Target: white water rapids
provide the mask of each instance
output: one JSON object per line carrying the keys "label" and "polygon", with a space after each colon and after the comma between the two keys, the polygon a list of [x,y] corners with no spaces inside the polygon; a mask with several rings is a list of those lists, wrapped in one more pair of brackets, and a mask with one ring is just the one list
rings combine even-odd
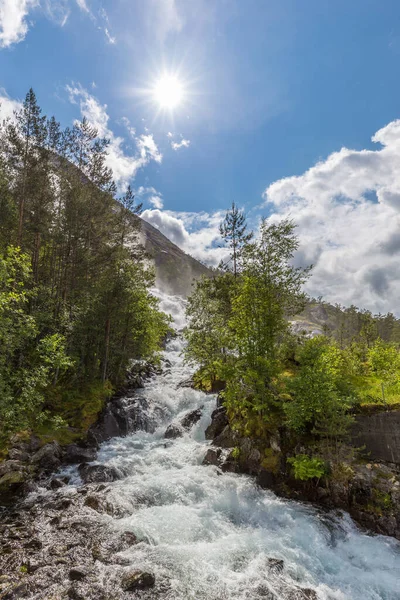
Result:
{"label": "white water rapids", "polygon": [[[292,591],[296,586],[315,589],[320,599],[351,600],[400,600],[400,545],[391,538],[364,534],[356,527],[349,517],[321,512],[310,506],[277,498],[273,493],[258,488],[251,477],[233,474],[221,474],[216,467],[201,464],[209,442],[205,442],[204,433],[216,404],[216,398],[188,388],[177,388],[178,383],[190,376],[192,371],[182,363],[182,342],[179,337],[168,343],[165,355],[172,366],[148,381],[143,392],[160,424],[155,433],[137,432],[124,438],[116,438],[102,445],[96,462],[117,467],[129,475],[108,485],[112,502],[124,509],[125,517],[117,518],[105,515],[96,515],[118,531],[132,531],[143,541],[124,553],[138,569],[153,572],[157,581],[169,581],[168,588],[158,596],[169,600],[243,600],[269,598],[294,598]],[[165,428],[187,412],[204,405],[203,416],[190,432],[175,440],[164,440]],[[177,329],[184,325],[184,304],[181,299],[160,294],[162,310],[173,315]],[[267,568],[268,558],[284,559],[283,573],[273,575]],[[73,470],[72,486],[77,483],[77,470]]]}

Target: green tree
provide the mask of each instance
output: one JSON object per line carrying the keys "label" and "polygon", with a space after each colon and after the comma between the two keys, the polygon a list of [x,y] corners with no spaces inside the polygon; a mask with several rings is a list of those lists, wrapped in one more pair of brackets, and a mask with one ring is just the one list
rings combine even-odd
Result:
{"label": "green tree", "polygon": [[230,259],[227,263],[221,263],[221,266],[228,269],[231,262],[232,264],[231,269],[236,279],[239,269],[243,249],[253,237],[253,232],[247,232],[247,227],[246,220],[243,210],[242,212],[233,201],[231,208],[227,212],[223,221],[220,225],[220,233],[231,252]]}
{"label": "green tree", "polygon": [[321,336],[305,341],[305,344],[299,348],[297,360],[301,366],[294,377],[290,378],[287,384],[292,397],[291,401],[284,403],[284,409],[288,427],[299,433],[311,433],[326,439],[330,442],[335,444],[345,437],[353,419],[349,411],[356,400],[356,392],[352,382],[353,368],[347,352],[341,350],[336,344]]}

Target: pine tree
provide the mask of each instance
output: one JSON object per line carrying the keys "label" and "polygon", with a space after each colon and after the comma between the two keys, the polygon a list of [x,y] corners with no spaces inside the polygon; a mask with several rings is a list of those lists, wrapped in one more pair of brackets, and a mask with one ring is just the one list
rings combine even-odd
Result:
{"label": "pine tree", "polygon": [[[231,254],[230,259],[233,263],[232,270],[235,277],[237,276],[243,247],[252,239],[254,233],[246,233],[247,229],[246,219],[243,211],[240,210],[233,201],[231,208],[228,210],[224,219],[220,226],[220,233],[225,242],[231,250]],[[229,263],[223,264],[221,266],[227,267]]]}

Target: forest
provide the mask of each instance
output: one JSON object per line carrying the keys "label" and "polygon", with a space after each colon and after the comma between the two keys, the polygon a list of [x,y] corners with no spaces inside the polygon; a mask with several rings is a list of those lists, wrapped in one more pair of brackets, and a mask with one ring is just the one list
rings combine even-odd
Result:
{"label": "forest", "polygon": [[[263,439],[283,427],[287,434],[288,444],[294,454],[290,459],[299,478],[304,479],[322,476],[325,460],[338,461],[356,413],[367,407],[380,410],[400,405],[400,385],[399,320],[393,315],[373,315],[370,311],[331,305],[307,297],[303,290],[307,280],[312,274],[312,266],[295,268],[292,260],[299,245],[294,222],[284,220],[276,224],[263,219],[258,236],[248,231],[244,213],[233,203],[220,227],[221,235],[230,251],[228,258],[213,277],[199,281],[188,303],[188,318],[186,360],[197,366],[195,381],[200,388],[221,392],[221,397],[233,429],[250,438]],[[292,326],[300,317],[309,317],[316,306],[323,310],[325,321],[320,335],[311,335]],[[305,443],[309,454],[296,453],[295,447]]]}
{"label": "forest", "polygon": [[137,217],[141,210],[130,188],[117,199],[111,170],[106,166],[108,140],[99,138],[98,133],[85,119],[63,130],[55,118],[43,115],[32,88],[27,94],[21,110],[0,125],[0,449],[17,432],[29,431],[45,437],[48,433],[65,443],[81,436],[95,419],[107,398],[123,381],[133,360],[155,359],[169,327],[167,317],[158,310],[158,302],[149,291],[154,282],[154,273],[139,242],[140,221]]}

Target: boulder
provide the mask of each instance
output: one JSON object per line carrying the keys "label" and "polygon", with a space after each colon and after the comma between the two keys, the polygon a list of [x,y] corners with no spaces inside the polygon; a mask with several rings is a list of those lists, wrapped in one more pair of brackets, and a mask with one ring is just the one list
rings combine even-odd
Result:
{"label": "boulder", "polygon": [[28,452],[22,449],[15,447],[9,449],[8,454],[9,459],[27,462],[29,461],[30,456]]}
{"label": "boulder", "polygon": [[177,386],[177,388],[188,388],[195,389],[195,386],[193,378],[188,378],[188,379],[181,381]]}
{"label": "boulder", "polygon": [[151,573],[139,571],[134,571],[124,575],[121,582],[121,586],[124,591],[132,591],[149,588],[154,586],[155,582],[155,576]]}
{"label": "boulder", "polygon": [[61,464],[62,451],[60,445],[55,441],[50,443],[43,446],[32,456],[31,461],[33,465],[38,466],[42,470],[46,472],[50,472],[55,470],[59,468]]}
{"label": "boulder", "polygon": [[69,579],[72,581],[81,581],[85,579],[87,575],[87,573],[83,568],[79,567],[73,567],[69,572]]}
{"label": "boulder", "polygon": [[122,478],[122,474],[116,467],[104,465],[89,465],[84,463],[79,466],[79,473],[82,480],[85,484],[91,483],[110,482],[115,481]]}
{"label": "boulder", "polygon": [[127,531],[121,535],[120,541],[121,545],[121,550],[126,549],[138,543],[138,540],[136,536],[133,532]]}
{"label": "boulder", "polygon": [[273,573],[280,573],[283,571],[284,567],[284,561],[281,559],[272,558],[268,558],[267,562],[269,571]]}
{"label": "boulder", "polygon": [[212,443],[213,445],[224,448],[232,448],[238,445],[239,439],[240,439],[238,434],[232,431],[229,425],[226,425],[219,435],[215,437]]}
{"label": "boulder", "polygon": [[183,433],[183,431],[181,427],[177,425],[173,424],[170,424],[167,428],[164,434],[164,438],[169,439],[174,439],[180,437],[182,437]]}
{"label": "boulder", "polygon": [[10,471],[4,474],[0,479],[0,504],[9,504],[10,501],[13,501],[14,496],[23,493],[26,484],[29,479],[29,474],[21,470],[17,471]]}
{"label": "boulder", "polygon": [[219,466],[221,462],[221,458],[222,450],[221,448],[209,448],[206,453],[203,460],[203,465],[210,465]]}
{"label": "boulder", "polygon": [[80,446],[76,444],[69,444],[65,449],[64,459],[66,463],[70,464],[83,463],[93,462],[96,458],[97,453],[95,448],[85,447]]}
{"label": "boulder", "polygon": [[212,420],[210,425],[206,428],[205,435],[206,439],[213,439],[221,434],[224,429],[229,423],[225,408],[224,407],[220,407],[213,411],[211,418]]}
{"label": "boulder", "polygon": [[65,483],[62,479],[56,478],[52,478],[49,484],[50,489],[55,490],[59,489],[65,486],[66,485]]}
{"label": "boulder", "polygon": [[188,430],[192,428],[200,419],[202,415],[202,411],[203,407],[194,410],[186,414],[180,421],[180,423],[184,429]]}

